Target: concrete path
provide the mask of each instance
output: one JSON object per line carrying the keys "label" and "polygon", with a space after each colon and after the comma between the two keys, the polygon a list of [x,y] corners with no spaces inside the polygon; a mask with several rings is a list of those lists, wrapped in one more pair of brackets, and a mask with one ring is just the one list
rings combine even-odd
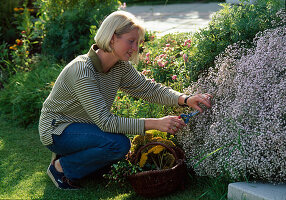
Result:
{"label": "concrete path", "polygon": [[217,5],[221,3],[189,3],[187,4],[172,4],[162,5],[140,6],[127,6],[124,10],[132,13],[139,19],[143,21],[147,31],[156,31],[159,33],[156,35],[161,36],[169,33],[182,32],[193,32],[197,31],[201,28],[206,27],[210,20],[212,15],[223,7]]}

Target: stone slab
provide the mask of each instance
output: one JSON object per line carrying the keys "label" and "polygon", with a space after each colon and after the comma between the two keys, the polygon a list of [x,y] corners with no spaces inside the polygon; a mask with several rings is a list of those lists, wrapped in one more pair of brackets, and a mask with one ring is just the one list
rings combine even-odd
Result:
{"label": "stone slab", "polygon": [[232,183],[228,185],[228,199],[231,200],[286,200],[286,184],[281,184],[273,185],[275,184],[254,183],[238,182],[236,183]]}

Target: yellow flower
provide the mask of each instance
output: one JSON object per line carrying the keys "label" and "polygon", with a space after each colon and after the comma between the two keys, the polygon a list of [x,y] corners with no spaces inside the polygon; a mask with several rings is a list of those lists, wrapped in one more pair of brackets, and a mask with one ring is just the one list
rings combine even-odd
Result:
{"label": "yellow flower", "polygon": [[148,150],[148,154],[151,153],[158,154],[164,150],[166,148],[161,145],[157,145],[152,148]]}
{"label": "yellow flower", "polygon": [[19,8],[14,8],[14,11],[17,12],[19,11]]}
{"label": "yellow flower", "polygon": [[153,136],[153,135],[154,134],[150,133],[145,132],[145,142],[150,142]]}
{"label": "yellow flower", "polygon": [[48,85],[51,87],[53,87],[55,83],[53,82],[52,82]]}
{"label": "yellow flower", "polygon": [[136,135],[133,139],[132,144],[137,145],[143,145],[144,141],[144,136],[142,135]]}
{"label": "yellow flower", "polygon": [[170,147],[175,147],[175,144],[170,140],[165,139],[161,138],[158,138],[157,141],[158,142],[162,143]]}
{"label": "yellow flower", "polygon": [[148,153],[142,153],[140,160],[139,165],[141,168],[145,165],[148,158],[148,156],[147,158]]}

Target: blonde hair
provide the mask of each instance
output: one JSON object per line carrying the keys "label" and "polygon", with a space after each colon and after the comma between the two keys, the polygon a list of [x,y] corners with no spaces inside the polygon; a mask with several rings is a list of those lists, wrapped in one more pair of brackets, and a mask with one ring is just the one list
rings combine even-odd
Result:
{"label": "blonde hair", "polygon": [[[144,39],[145,31],[145,30],[141,24],[136,18],[134,15],[128,12],[124,11],[115,11],[105,18],[97,32],[96,36],[94,38],[95,42],[98,47],[99,48],[106,52],[112,52],[113,50],[110,45],[110,41],[111,41],[113,35],[115,34],[119,36],[123,34],[127,33],[137,28],[139,36],[138,45],[139,48],[139,42],[140,42]],[[138,63],[138,48],[137,53],[134,53],[130,59],[133,63]]]}

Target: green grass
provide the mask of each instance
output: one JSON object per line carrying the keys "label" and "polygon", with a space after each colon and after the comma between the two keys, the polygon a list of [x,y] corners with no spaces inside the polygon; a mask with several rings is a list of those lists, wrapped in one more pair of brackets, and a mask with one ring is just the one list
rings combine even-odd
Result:
{"label": "green grass", "polygon": [[[121,200],[145,199],[136,195],[132,190],[131,186],[127,185],[126,187],[122,188],[117,185],[106,187],[107,180],[101,178],[89,177],[82,181],[84,188],[77,191],[66,191],[57,189],[46,174],[46,170],[51,158],[51,153],[40,142],[37,130],[36,128],[25,129],[16,127],[3,121],[0,121],[0,158],[1,162],[0,167],[0,199],[86,199],[97,199],[106,200],[110,199]],[[184,191],[179,191],[167,197],[158,198],[164,200],[186,200],[211,199],[215,200],[220,199],[225,199],[226,193],[227,183],[219,179],[201,178],[194,178],[189,181]]]}

